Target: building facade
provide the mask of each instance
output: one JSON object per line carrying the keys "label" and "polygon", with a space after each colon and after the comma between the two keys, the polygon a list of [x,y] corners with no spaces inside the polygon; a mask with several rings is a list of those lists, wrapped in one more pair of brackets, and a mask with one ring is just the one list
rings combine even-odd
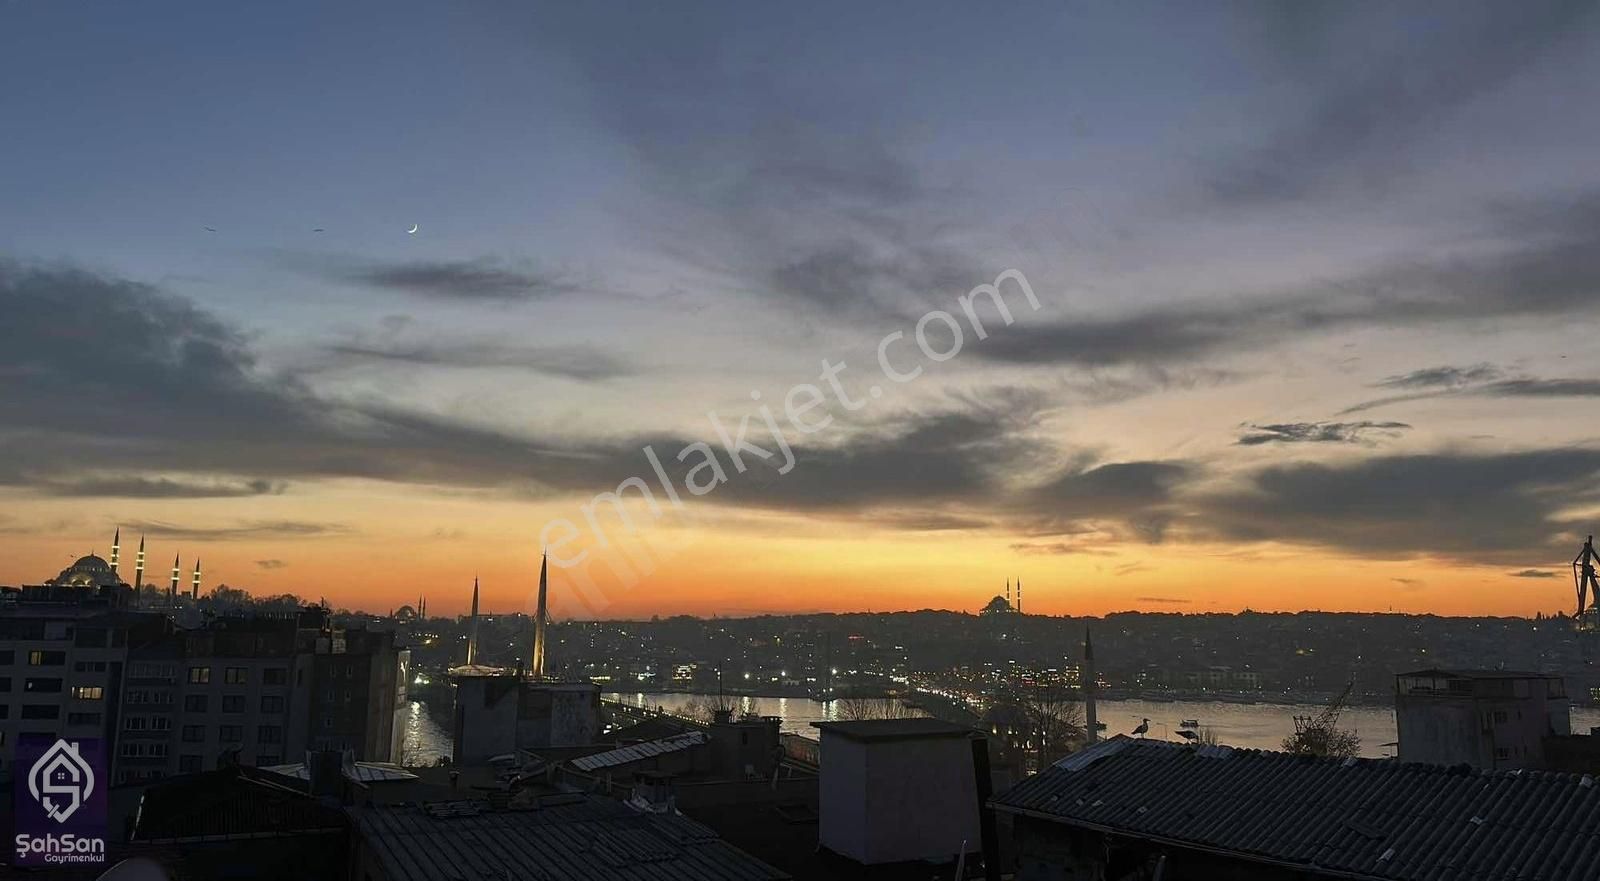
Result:
{"label": "building facade", "polygon": [[1544,741],[1551,735],[1570,735],[1570,707],[1561,675],[1507,671],[1427,670],[1397,675],[1395,707],[1398,732],[1398,757],[1401,761],[1448,765],[1464,764],[1486,769],[1545,768]]}

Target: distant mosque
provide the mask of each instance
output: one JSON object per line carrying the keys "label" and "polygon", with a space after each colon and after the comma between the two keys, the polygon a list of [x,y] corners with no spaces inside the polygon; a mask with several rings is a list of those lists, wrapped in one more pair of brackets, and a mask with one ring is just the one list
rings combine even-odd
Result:
{"label": "distant mosque", "polygon": [[1016,583],[1014,600],[1011,581],[1007,579],[1004,595],[995,595],[979,612],[983,616],[1022,614],[1022,585],[1019,578]]}
{"label": "distant mosque", "polygon": [[[136,559],[134,581],[131,585],[119,575],[121,546],[120,541],[120,527],[114,534],[109,561],[93,553],[80,558],[54,578],[46,581],[45,586],[91,590],[127,588],[131,590],[136,604],[140,601],[138,587],[144,585],[144,574],[146,563],[146,540],[141,536]],[[175,556],[167,595],[168,605],[176,605],[182,573],[180,557]],[[189,598],[199,599],[202,576],[201,562],[197,559],[193,570]]]}

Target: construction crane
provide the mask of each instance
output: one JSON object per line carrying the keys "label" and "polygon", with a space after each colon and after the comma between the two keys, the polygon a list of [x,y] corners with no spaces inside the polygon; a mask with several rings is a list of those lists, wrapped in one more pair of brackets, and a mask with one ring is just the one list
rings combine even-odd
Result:
{"label": "construction crane", "polygon": [[1600,605],[1600,583],[1596,576],[1596,563],[1600,558],[1593,545],[1593,536],[1589,535],[1582,548],[1571,564],[1577,601],[1577,617],[1581,626],[1586,610],[1594,611],[1587,603],[1590,596],[1594,596],[1597,605]]}
{"label": "construction crane", "polygon": [[1340,731],[1337,726],[1340,716],[1354,685],[1353,678],[1336,697],[1315,716],[1294,716],[1295,733],[1284,740],[1283,749],[1290,753],[1319,756],[1355,756],[1359,749],[1359,739],[1353,733]]}

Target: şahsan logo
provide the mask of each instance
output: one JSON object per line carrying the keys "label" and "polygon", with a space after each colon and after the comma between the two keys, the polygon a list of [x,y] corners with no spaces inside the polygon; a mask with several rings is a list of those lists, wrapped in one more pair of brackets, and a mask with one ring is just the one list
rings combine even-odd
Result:
{"label": "\u015fahsan logo", "polygon": [[50,749],[34,763],[29,773],[28,780],[31,795],[45,810],[52,820],[64,824],[85,803],[95,788],[95,777],[92,767],[80,757],[78,743],[58,739]]}
{"label": "\u015fahsan logo", "polygon": [[104,757],[100,740],[84,738],[69,741],[48,735],[24,735],[18,739],[17,767],[29,770],[15,779],[16,865],[52,865],[105,862],[105,834]]}

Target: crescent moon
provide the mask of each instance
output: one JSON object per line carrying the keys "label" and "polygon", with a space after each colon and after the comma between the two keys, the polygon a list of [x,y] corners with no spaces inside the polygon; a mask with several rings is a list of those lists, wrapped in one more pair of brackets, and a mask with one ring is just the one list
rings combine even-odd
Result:
{"label": "crescent moon", "polygon": [[414,234],[419,230],[420,225],[414,223],[412,227],[408,230],[408,234]]}

